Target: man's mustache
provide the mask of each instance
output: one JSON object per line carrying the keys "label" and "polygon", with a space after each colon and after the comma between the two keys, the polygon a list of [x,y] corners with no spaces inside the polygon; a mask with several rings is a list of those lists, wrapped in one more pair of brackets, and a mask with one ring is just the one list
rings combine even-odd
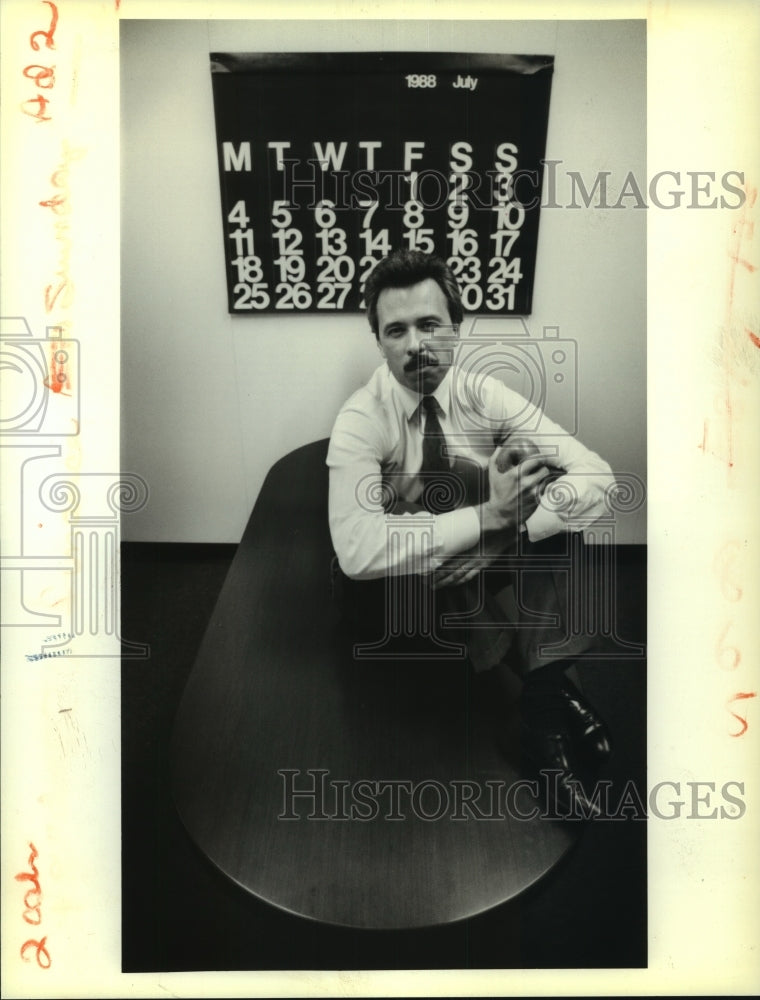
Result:
{"label": "man's mustache", "polygon": [[411,373],[424,366],[437,366],[439,363],[438,359],[432,355],[421,353],[411,358],[405,365],[403,370],[407,373]]}

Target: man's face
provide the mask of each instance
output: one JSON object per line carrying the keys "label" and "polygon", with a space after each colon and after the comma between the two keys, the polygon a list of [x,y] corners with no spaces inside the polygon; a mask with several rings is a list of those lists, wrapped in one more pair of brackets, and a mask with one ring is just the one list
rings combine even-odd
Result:
{"label": "man's face", "polygon": [[[452,325],[446,297],[436,280],[429,278],[417,284],[404,288],[389,288],[382,291],[377,299],[378,345],[394,377],[404,386],[422,394],[433,392],[443,379],[450,365],[450,343],[445,350],[436,349],[435,327]],[[445,334],[451,334],[453,330],[445,330]]]}

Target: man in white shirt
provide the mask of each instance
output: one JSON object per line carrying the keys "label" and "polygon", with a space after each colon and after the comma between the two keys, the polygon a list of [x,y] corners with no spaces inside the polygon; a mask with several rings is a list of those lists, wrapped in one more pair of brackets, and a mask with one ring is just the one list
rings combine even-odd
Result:
{"label": "man in white shirt", "polygon": [[[548,637],[561,638],[568,613],[564,576],[534,562],[530,572],[522,572],[532,555],[553,552],[551,539],[600,513],[613,477],[609,465],[497,379],[456,365],[463,310],[457,281],[444,261],[432,255],[400,249],[376,265],[364,290],[369,320],[384,362],[343,406],[334,425],[327,458],[330,474],[329,516],[332,541],[352,599],[346,603],[360,639],[386,614],[389,582],[397,584],[406,601],[408,649],[420,655],[415,640],[424,640],[428,658],[464,635],[469,660],[477,671],[492,667],[500,674],[513,662],[523,678],[521,746],[535,767],[560,770],[558,798],[568,807],[592,816],[596,811],[583,792],[578,759],[602,761],[610,752],[606,727],[564,673],[574,658],[587,649],[591,640],[577,635],[562,645],[561,659],[546,650]],[[447,633],[439,615],[454,611],[479,626]],[[503,587],[514,581],[518,600],[511,603],[514,622],[506,623]],[[540,621],[560,621],[559,627],[529,626]],[[512,661],[505,658],[511,644]]]}

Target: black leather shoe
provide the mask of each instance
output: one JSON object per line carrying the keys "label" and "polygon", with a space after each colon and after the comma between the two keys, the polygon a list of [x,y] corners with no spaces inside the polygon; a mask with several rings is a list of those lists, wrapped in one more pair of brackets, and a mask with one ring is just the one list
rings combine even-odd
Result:
{"label": "black leather shoe", "polygon": [[576,738],[583,753],[591,760],[598,763],[605,761],[611,753],[611,742],[609,732],[605,724],[569,679],[565,679],[559,690],[566,707],[573,733]]}
{"label": "black leather shoe", "polygon": [[555,818],[594,819],[602,813],[599,805],[588,798],[579,775],[570,739],[564,733],[547,733],[523,723],[521,727],[521,750],[525,766],[535,777],[539,777],[539,798],[544,798],[547,805],[555,807],[557,814]]}

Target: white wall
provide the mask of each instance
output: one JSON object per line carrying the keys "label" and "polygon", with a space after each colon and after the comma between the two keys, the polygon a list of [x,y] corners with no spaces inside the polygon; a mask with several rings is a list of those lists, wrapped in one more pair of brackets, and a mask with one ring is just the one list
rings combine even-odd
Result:
{"label": "white wall", "polygon": [[[284,22],[124,21],[121,26],[122,106],[122,469],[142,474],[152,490],[149,506],[121,521],[124,540],[238,542],[268,468],[280,457],[302,444],[329,435],[337,409],[380,361],[365,320],[356,316],[229,316],[226,310],[223,240],[209,61],[210,51],[277,51],[408,50],[502,52],[555,55],[546,159],[559,160],[557,200],[564,207],[571,200],[567,171],[579,171],[589,187],[598,171],[609,170],[613,201],[631,170],[645,193],[646,75],[644,22]],[[627,200],[623,209],[544,208],[541,215],[533,313],[527,324],[535,337],[548,325],[579,342],[579,439],[602,454],[617,471],[646,476],[645,284],[646,212]],[[625,543],[646,541],[644,510],[620,518],[617,538]]]}

